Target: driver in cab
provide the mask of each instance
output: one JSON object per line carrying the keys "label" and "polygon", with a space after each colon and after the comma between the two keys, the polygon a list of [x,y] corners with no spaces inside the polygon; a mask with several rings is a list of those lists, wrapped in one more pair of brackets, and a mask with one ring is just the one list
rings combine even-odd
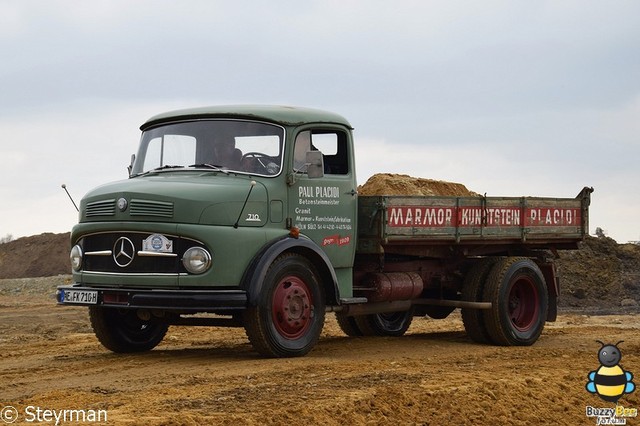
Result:
{"label": "driver in cab", "polygon": [[242,152],[235,147],[235,140],[226,138],[217,141],[214,143],[215,165],[228,169],[239,170],[241,169]]}

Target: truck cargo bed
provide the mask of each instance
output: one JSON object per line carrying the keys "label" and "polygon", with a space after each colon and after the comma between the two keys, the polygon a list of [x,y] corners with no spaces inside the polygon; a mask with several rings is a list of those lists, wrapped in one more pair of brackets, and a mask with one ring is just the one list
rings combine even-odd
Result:
{"label": "truck cargo bed", "polygon": [[574,198],[506,197],[391,196],[359,196],[358,203],[358,252],[363,253],[381,252],[384,246],[403,245],[478,245],[512,243],[540,248],[572,248],[588,234],[588,210],[592,188],[586,187]]}

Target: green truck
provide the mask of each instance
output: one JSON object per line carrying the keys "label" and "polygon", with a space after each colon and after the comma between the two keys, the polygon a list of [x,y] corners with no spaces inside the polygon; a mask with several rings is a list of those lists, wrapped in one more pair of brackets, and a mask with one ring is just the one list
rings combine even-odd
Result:
{"label": "green truck", "polygon": [[588,233],[588,210],[592,188],[584,188],[575,198],[410,196],[358,196],[352,126],[340,115],[315,109],[274,106],[220,106],[175,111],[154,116],[142,125],[141,142],[129,168],[129,178],[93,189],[80,202],[79,223],[72,228],[70,257],[74,284],[57,287],[57,301],[59,305],[88,306],[92,327],[99,341],[112,352],[148,351],[161,342],[170,325],[242,326],[256,351],[266,357],[304,356],[317,344],[327,313],[334,312],[341,329],[349,336],[399,336],[405,333],[415,315],[442,319],[460,307],[465,328],[472,341],[501,345],[531,345],[538,339],[546,321],[556,320],[559,281],[553,261],[558,250],[575,249]]}

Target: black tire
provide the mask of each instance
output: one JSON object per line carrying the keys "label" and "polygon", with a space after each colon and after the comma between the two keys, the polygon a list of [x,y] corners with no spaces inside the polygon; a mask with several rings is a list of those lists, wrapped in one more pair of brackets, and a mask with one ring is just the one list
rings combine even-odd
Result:
{"label": "black tire", "polygon": [[414,309],[412,308],[407,311],[403,311],[388,313],[371,314],[354,317],[358,328],[364,336],[392,336],[396,337],[401,336],[407,331],[411,324],[413,317]]}
{"label": "black tire", "polygon": [[354,316],[346,316],[340,312],[336,312],[336,317],[338,324],[341,329],[347,336],[354,337],[359,337],[364,335],[358,326],[356,320]]}
{"label": "black tire", "polygon": [[[469,271],[465,277],[462,292],[462,301],[480,302],[483,300],[483,296],[486,280],[497,259],[493,258],[485,258],[479,260]],[[486,344],[492,342],[485,326],[482,309],[461,308],[461,312],[462,320],[467,334],[474,342]]]}
{"label": "black tire", "polygon": [[248,307],[243,314],[246,334],[255,350],[265,357],[292,357],[305,355],[315,346],[319,339],[324,324],[325,310],[324,292],[318,280],[315,268],[305,257],[292,253],[285,253],[277,258],[268,269],[264,281],[262,291],[258,298],[257,306]]}
{"label": "black tire", "polygon": [[89,311],[90,321],[95,334],[102,345],[113,352],[120,353],[141,352],[151,350],[162,341],[168,329],[167,321],[153,317],[149,320],[140,320],[135,310],[129,310],[96,306],[90,306]]}
{"label": "black tire", "polygon": [[482,311],[488,335],[493,343],[506,346],[525,346],[533,344],[539,337],[544,327],[548,309],[548,296],[546,284],[544,277],[538,266],[531,259],[520,257],[507,257],[499,260],[492,269],[485,283],[484,299],[493,303],[492,309]]}

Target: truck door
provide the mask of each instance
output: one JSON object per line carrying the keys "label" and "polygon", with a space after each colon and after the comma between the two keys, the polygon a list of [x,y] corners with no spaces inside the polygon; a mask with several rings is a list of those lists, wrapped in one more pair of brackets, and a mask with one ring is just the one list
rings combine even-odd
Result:
{"label": "truck door", "polygon": [[[302,131],[296,135],[290,167],[289,214],[293,226],[298,227],[301,233],[312,239],[327,254],[335,269],[352,267],[356,243],[356,225],[357,191],[350,134],[345,130],[320,128]],[[307,173],[306,155],[308,151],[321,151],[324,167],[324,176],[319,178],[311,178]]]}

